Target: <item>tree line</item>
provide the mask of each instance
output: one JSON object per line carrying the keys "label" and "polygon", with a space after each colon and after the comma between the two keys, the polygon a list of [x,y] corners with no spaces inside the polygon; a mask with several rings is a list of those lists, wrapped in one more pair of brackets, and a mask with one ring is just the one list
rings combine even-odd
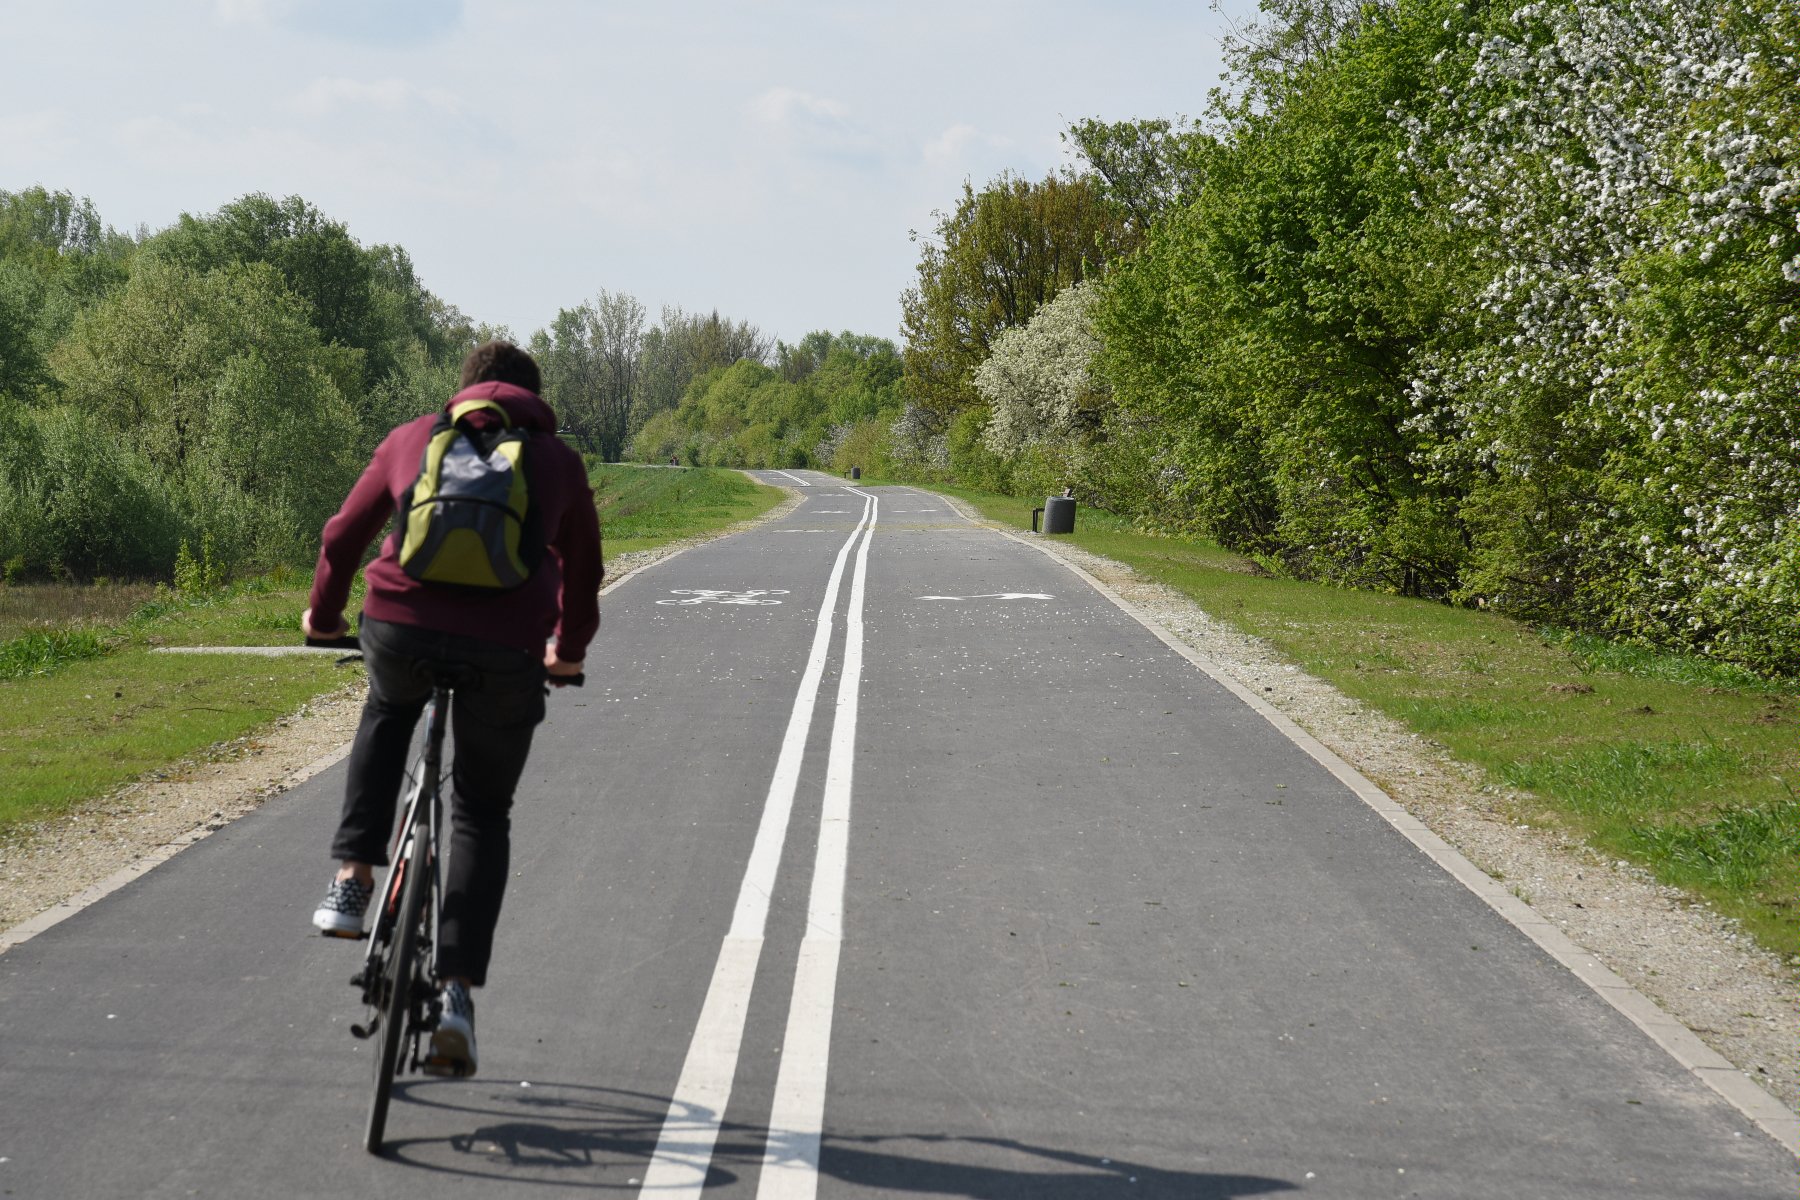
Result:
{"label": "tree line", "polygon": [[1780,0],[1535,0],[1527,2],[1265,0],[1261,18],[1229,41],[1230,74],[1197,120],[1079,121],[1064,134],[1080,165],[1037,182],[1006,175],[964,194],[921,247],[917,284],[902,298],[906,407],[882,432],[894,468],[1024,495],[1062,488],[1154,528],[1198,530],[1286,575],[1470,605],[1791,673],[1800,660],[1800,107],[1800,10]]}
{"label": "tree line", "polygon": [[[128,236],[106,226],[90,201],[36,187],[0,195],[0,579],[171,578],[179,565],[208,577],[313,561],[320,529],[390,427],[439,408],[456,389],[459,361],[473,345],[509,331],[477,322],[426,289],[400,246],[366,246],[304,199],[252,195],[157,231]],[[668,308],[654,325],[634,297],[601,291],[524,340],[544,367],[545,393],[573,444],[598,457],[617,461],[644,423],[679,404],[692,382],[743,360],[760,365],[775,354],[774,343],[748,322]]]}

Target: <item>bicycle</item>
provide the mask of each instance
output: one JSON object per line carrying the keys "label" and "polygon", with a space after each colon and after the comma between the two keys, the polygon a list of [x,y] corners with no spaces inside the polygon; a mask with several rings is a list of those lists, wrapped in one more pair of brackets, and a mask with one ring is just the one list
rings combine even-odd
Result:
{"label": "bicycle", "polygon": [[[380,1154],[393,1084],[404,1068],[426,1075],[456,1076],[456,1064],[433,1059],[427,1050],[441,1014],[441,999],[432,967],[441,903],[441,847],[444,736],[453,691],[479,685],[479,672],[462,663],[423,662],[415,667],[433,687],[424,712],[425,731],[386,875],[378,892],[374,925],[365,936],[369,943],[362,969],[351,979],[370,1015],[349,1027],[356,1038],[375,1039],[373,1094],[363,1144],[371,1154]],[[339,662],[360,659],[360,641],[354,636],[307,640],[307,646],[355,651]],[[558,678],[558,685],[582,686],[584,674]]]}

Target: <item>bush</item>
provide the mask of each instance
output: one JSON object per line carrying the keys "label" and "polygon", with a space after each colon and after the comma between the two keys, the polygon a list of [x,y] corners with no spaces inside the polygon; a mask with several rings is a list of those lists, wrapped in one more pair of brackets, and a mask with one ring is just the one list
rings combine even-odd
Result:
{"label": "bush", "polygon": [[111,576],[148,577],[168,571],[179,540],[179,521],[165,485],[149,462],[119,443],[95,418],[70,408],[59,406],[40,410],[16,409],[0,419],[0,562],[6,563],[8,577],[35,578]]}

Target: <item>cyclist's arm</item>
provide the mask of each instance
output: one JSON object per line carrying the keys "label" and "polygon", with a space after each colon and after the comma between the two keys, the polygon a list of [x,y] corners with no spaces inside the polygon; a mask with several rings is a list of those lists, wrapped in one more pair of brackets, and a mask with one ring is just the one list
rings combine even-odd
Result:
{"label": "cyclist's arm", "polygon": [[394,501],[390,486],[392,458],[402,452],[395,446],[409,426],[401,426],[386,437],[337,513],[325,525],[309,605],[310,623],[321,632],[334,622],[343,627],[343,611],[365,550],[383,529],[393,512]]}
{"label": "cyclist's arm", "polygon": [[570,451],[567,456],[571,486],[569,503],[564,507],[560,524],[548,541],[560,561],[562,576],[560,611],[552,652],[558,661],[579,669],[588,645],[599,627],[598,592],[603,576],[601,536],[593,498],[580,457]]}

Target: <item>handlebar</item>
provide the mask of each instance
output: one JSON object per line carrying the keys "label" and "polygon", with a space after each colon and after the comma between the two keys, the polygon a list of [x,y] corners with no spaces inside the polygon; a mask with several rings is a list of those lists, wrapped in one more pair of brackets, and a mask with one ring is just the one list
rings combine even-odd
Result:
{"label": "handlebar", "polygon": [[[353,633],[329,638],[307,637],[304,642],[307,647],[348,651],[352,654],[339,662],[355,661],[362,649],[359,637]],[[585,671],[571,676],[546,675],[546,684],[555,687],[583,687],[585,683]]]}

